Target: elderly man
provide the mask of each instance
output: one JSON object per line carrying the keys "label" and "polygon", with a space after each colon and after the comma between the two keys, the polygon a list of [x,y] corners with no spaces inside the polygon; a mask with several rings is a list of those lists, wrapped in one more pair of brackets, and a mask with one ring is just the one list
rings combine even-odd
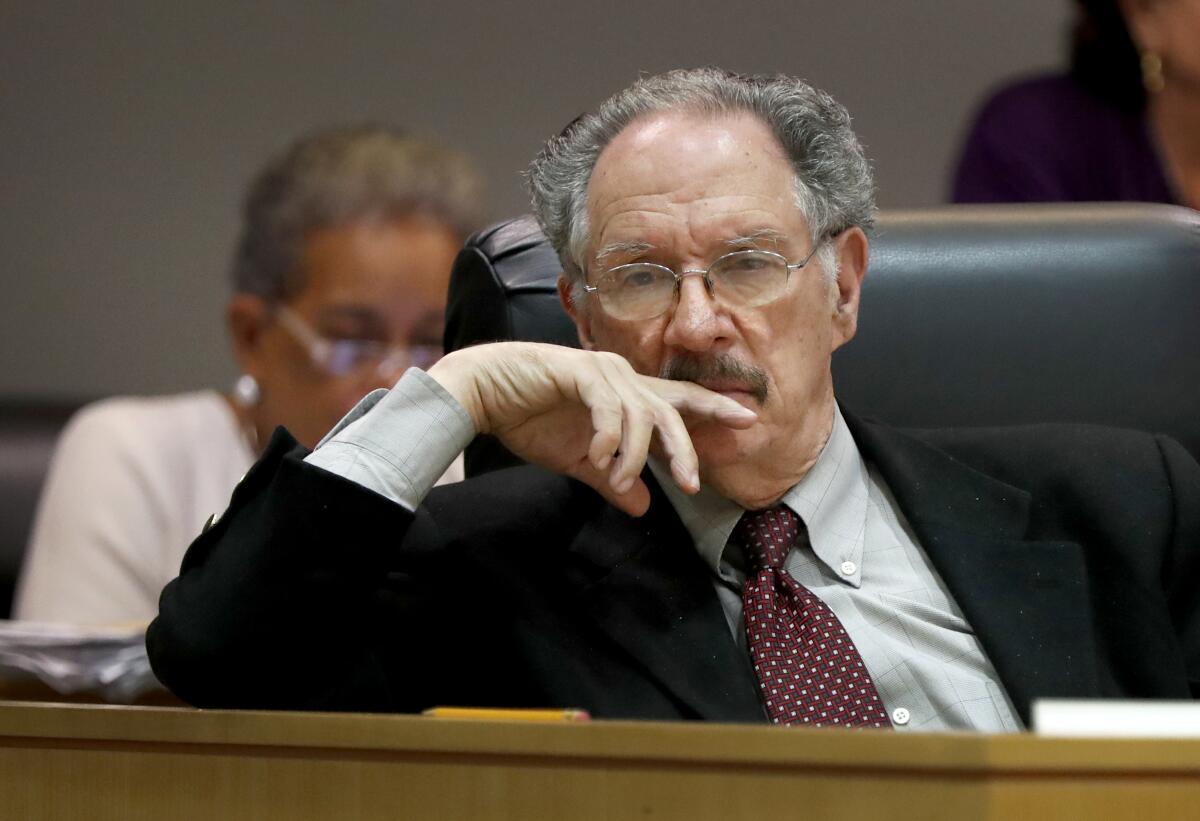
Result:
{"label": "elderly man", "polygon": [[[155,671],[179,696],[201,705],[412,711],[438,704],[583,707],[602,717],[685,718],[923,729],[1018,730],[1036,696],[1190,697],[1200,678],[1199,574],[1200,470],[1179,446],[1147,435],[1072,428],[909,435],[854,419],[834,402],[830,354],[854,335],[872,211],[870,173],[844,109],[826,95],[788,77],[748,78],[705,68],[642,79],[548,143],[529,175],[537,215],[564,263],[560,292],[586,350],[507,342],[462,350],[368,398],[310,454],[279,433],[219,520],[194,543],[147,636]],[[432,481],[477,432],[491,433],[537,467],[516,468],[431,492]]]}

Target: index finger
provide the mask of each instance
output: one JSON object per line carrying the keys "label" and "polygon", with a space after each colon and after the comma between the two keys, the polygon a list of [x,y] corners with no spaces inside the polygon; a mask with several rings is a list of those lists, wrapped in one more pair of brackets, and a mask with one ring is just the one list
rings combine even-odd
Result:
{"label": "index finger", "polygon": [[648,388],[670,404],[682,415],[702,420],[711,420],[733,428],[749,428],[757,419],[757,414],[731,398],[689,382],[670,380],[647,376],[643,377],[648,384]]}

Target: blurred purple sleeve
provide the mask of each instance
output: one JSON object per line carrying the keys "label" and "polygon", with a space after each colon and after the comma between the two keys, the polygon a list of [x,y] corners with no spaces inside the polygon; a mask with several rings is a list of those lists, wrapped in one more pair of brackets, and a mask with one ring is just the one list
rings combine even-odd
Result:
{"label": "blurred purple sleeve", "polygon": [[1001,89],[986,101],[969,131],[961,153],[952,185],[951,200],[959,203],[1089,201],[1174,201],[1140,115],[1121,111],[1088,93],[1068,77],[1056,76],[1023,81]]}

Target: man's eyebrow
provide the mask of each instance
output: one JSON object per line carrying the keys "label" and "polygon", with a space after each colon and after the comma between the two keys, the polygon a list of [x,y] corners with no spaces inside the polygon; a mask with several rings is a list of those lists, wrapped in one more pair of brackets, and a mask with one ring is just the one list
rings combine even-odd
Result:
{"label": "man's eyebrow", "polygon": [[768,244],[777,247],[786,242],[788,238],[783,233],[769,228],[762,228],[737,237],[724,240],[723,244],[733,249],[748,248],[757,248]]}
{"label": "man's eyebrow", "polygon": [[621,241],[617,240],[609,243],[600,248],[595,255],[595,259],[598,264],[604,264],[607,259],[616,256],[634,256],[646,253],[654,248],[653,244],[643,241]]}

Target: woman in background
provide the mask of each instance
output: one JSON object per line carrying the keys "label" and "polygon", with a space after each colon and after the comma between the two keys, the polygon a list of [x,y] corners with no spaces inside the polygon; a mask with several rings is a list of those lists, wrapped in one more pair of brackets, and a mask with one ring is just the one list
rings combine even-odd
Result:
{"label": "woman in background", "polygon": [[1033,78],[1004,88],[985,103],[964,145],[953,186],[954,202],[1109,201],[1165,202],[1200,207],[1200,0],[1077,0],[1077,17],[1072,40],[1071,70],[1068,75]]}
{"label": "woman in background", "polygon": [[[310,448],[368,391],[393,384],[408,365],[427,367],[441,355],[442,318],[450,268],[465,235],[475,224],[480,194],[478,176],[461,156],[381,127],[356,127],[320,133],[301,140],[268,165],[252,183],[244,205],[244,223],[233,267],[234,292],[227,307],[228,328],[241,375],[230,395],[207,391],[155,398],[113,398],[80,410],[61,436],[42,495],[14,606],[14,618],[96,625],[149,621],[156,614],[159,590],[178,573],[182,555],[210,516],[224,509],[231,492],[278,424],[283,426]],[[443,481],[461,477],[461,468],[452,467]]]}

